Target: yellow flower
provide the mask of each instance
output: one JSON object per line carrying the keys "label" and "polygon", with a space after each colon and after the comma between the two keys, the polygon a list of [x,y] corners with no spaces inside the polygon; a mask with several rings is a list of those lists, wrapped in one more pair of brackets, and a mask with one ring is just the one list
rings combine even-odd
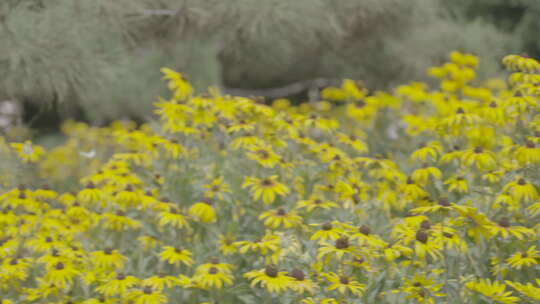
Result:
{"label": "yellow flower", "polygon": [[322,241],[322,247],[318,249],[317,259],[321,259],[325,257],[329,259],[334,256],[337,260],[341,260],[345,256],[354,256],[356,251],[356,247],[351,245],[348,238],[345,236],[336,240],[334,245]]}
{"label": "yellow flower", "polygon": [[298,225],[302,223],[302,218],[292,211],[288,213],[282,208],[278,208],[280,209],[263,212],[259,217],[260,220],[264,220],[264,224],[268,227],[273,229],[284,228],[290,228]]}
{"label": "yellow flower", "polygon": [[244,278],[245,277],[251,280],[251,286],[253,287],[259,284],[269,292],[272,293],[280,293],[285,291],[291,287],[292,278],[288,276],[286,272],[278,270],[277,266],[273,265],[267,265],[264,269],[251,271],[244,274]]}
{"label": "yellow flower", "polygon": [[180,229],[182,228],[189,227],[189,225],[184,215],[181,214],[176,207],[172,205],[168,205],[168,210],[166,211],[162,211],[158,214],[159,218],[159,226],[163,227],[169,225]]}
{"label": "yellow flower", "polygon": [[314,282],[309,279],[305,277],[305,275],[303,271],[297,268],[296,268],[288,273],[288,276],[292,278],[290,285],[290,289],[299,294],[303,294],[307,292],[314,295],[317,286]]}
{"label": "yellow flower", "polygon": [[396,292],[403,292],[407,294],[406,299],[413,299],[420,303],[428,303],[433,304],[436,298],[439,298],[445,296],[445,294],[440,292],[444,284],[436,284],[433,279],[429,278],[423,274],[418,273],[411,279],[405,278],[405,284],[398,290],[393,291]]}
{"label": "yellow flower", "polygon": [[509,193],[512,198],[518,202],[522,202],[527,203],[531,202],[537,199],[538,195],[536,189],[533,185],[529,183],[523,178],[520,178],[516,181],[510,182],[503,187],[503,192]]}
{"label": "yellow flower", "polygon": [[117,250],[110,248],[106,248],[102,251],[96,251],[91,254],[94,262],[98,268],[107,269],[122,269],[127,258],[119,253]]}
{"label": "yellow flower", "polygon": [[96,287],[96,291],[105,296],[110,297],[118,295],[119,296],[124,296],[128,293],[129,289],[135,286],[139,283],[139,279],[133,276],[127,276],[121,272],[117,274],[113,273],[109,279],[105,282]]}
{"label": "yellow flower", "polygon": [[266,234],[263,238],[258,240],[252,241],[238,241],[233,244],[238,248],[238,253],[244,254],[250,251],[264,255],[266,255],[269,253],[278,251],[280,248],[280,237],[276,235],[270,234]]}
{"label": "yellow flower", "polygon": [[488,279],[478,279],[480,280],[467,282],[465,285],[470,290],[477,292],[481,294],[490,300],[505,304],[512,304],[518,302],[519,298],[512,296],[512,291],[506,291],[506,286],[504,283],[496,282],[492,282]]}
{"label": "yellow flower", "polygon": [[212,198],[216,198],[216,197],[222,200],[224,199],[224,195],[225,193],[229,193],[231,192],[230,188],[228,184],[223,182],[223,177],[220,177],[213,179],[210,184],[204,186],[207,190],[205,193],[205,197]]}
{"label": "yellow flower", "polygon": [[28,140],[23,143],[11,143],[10,146],[16,151],[18,156],[26,163],[33,163],[38,161],[45,153],[45,151],[43,147],[37,145],[33,145],[31,141]]}
{"label": "yellow flower", "polygon": [[493,152],[485,150],[482,146],[478,146],[468,150],[464,152],[461,158],[464,165],[469,166],[475,165],[481,171],[490,171],[495,169],[497,163],[496,156]]}
{"label": "yellow flower", "polygon": [[286,196],[289,192],[289,188],[277,181],[278,176],[276,175],[270,176],[272,177],[261,179],[247,176],[241,188],[251,187],[251,191],[254,199],[257,200],[262,197],[264,204],[272,204],[275,200],[277,195]]}
{"label": "yellow flower", "polygon": [[148,286],[152,288],[152,290],[158,291],[160,292],[167,287],[167,288],[171,288],[175,286],[180,286],[181,284],[181,280],[175,276],[167,275],[166,275],[162,273],[145,279],[140,282],[140,285],[144,286]]}
{"label": "yellow flower", "polygon": [[146,286],[141,290],[136,290],[129,293],[125,298],[131,301],[135,304],[156,304],[167,303],[167,297],[159,291],[153,290],[150,286]]}
{"label": "yellow flower", "polygon": [[57,287],[61,289],[65,289],[70,287],[74,282],[75,277],[81,273],[75,269],[74,266],[69,263],[58,262],[52,267],[48,270],[45,276],[45,280],[51,284],[53,284]]}
{"label": "yellow flower", "polygon": [[509,257],[506,261],[510,266],[516,269],[520,270],[523,266],[527,267],[538,264],[537,258],[540,258],[540,251],[536,250],[536,246],[531,246],[527,251],[523,252],[518,252]]}
{"label": "yellow flower", "polygon": [[506,283],[507,284],[516,290],[521,294],[533,300],[540,301],[540,279],[536,279],[536,286],[529,282],[526,284],[522,284],[517,282],[505,281]]}
{"label": "yellow flower", "polygon": [[335,202],[328,200],[323,199],[319,197],[316,195],[312,195],[309,199],[305,200],[301,200],[297,202],[296,207],[296,208],[300,209],[301,208],[306,208],[308,212],[310,212],[314,210],[319,208],[325,210],[338,207],[338,206]]}
{"label": "yellow flower", "polygon": [[211,199],[206,198],[204,202],[200,202],[196,203],[189,208],[188,212],[190,216],[203,223],[212,223],[216,221],[216,213],[214,209],[211,204]]}
{"label": "yellow flower", "polygon": [[194,276],[193,279],[195,281],[205,289],[209,289],[213,288],[220,289],[225,286],[233,284],[233,277],[230,273],[226,271],[222,271],[220,267],[212,266],[205,271],[199,269]]}
{"label": "yellow flower", "polygon": [[493,236],[501,235],[501,237],[505,239],[509,237],[509,236],[513,236],[520,240],[521,240],[528,236],[530,237],[535,234],[534,230],[521,226],[512,226],[509,218],[505,217],[496,223],[492,223],[486,227]]}
{"label": "yellow flower", "polygon": [[434,141],[427,144],[421,144],[418,149],[411,154],[411,159],[414,160],[423,162],[430,161],[437,161],[437,158],[441,156],[442,152],[442,146],[438,141]]}
{"label": "yellow flower", "polygon": [[260,144],[258,145],[254,145],[249,148],[250,152],[247,153],[248,158],[256,161],[264,167],[269,168],[274,168],[281,158],[275,153],[270,145],[264,145]]}
{"label": "yellow flower", "polygon": [[90,182],[87,183],[86,188],[80,191],[77,195],[77,199],[80,203],[85,204],[96,204],[100,202],[103,198],[104,196],[103,191],[96,187],[94,183],[90,181]]}
{"label": "yellow flower", "polygon": [[431,166],[427,166],[417,169],[412,173],[411,177],[417,184],[422,185],[426,185],[428,182],[430,176],[437,180],[438,180],[442,178],[442,173],[438,168]]}
{"label": "yellow flower", "polygon": [[344,295],[350,292],[353,296],[361,297],[365,289],[365,285],[360,283],[351,277],[343,275],[339,275],[332,272],[322,273],[322,276],[324,276],[330,284],[327,288],[328,292],[329,291],[337,290],[340,294]]}
{"label": "yellow flower", "polygon": [[320,227],[321,229],[314,233],[313,234],[310,239],[313,240],[317,240],[320,242],[325,242],[328,240],[334,241],[340,238],[340,237],[344,235],[344,230],[338,226],[334,225],[330,222],[326,222],[328,223],[321,224]]}
{"label": "yellow flower", "polygon": [[191,259],[192,254],[189,250],[185,249],[168,246],[163,246],[164,250],[160,254],[160,259],[170,264],[173,264],[178,267],[181,263],[191,267],[193,263],[192,257]]}
{"label": "yellow flower", "polygon": [[460,193],[468,193],[469,190],[467,180],[465,177],[460,175],[461,176],[455,176],[448,179],[443,183],[447,185],[448,185],[448,191],[450,192],[454,191]]}

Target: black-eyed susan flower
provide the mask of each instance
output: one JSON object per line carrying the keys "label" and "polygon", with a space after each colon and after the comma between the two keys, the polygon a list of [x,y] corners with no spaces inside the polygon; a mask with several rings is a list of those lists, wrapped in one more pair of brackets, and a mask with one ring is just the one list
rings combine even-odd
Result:
{"label": "black-eyed susan flower", "polygon": [[521,226],[514,226],[508,217],[502,217],[498,222],[493,222],[486,227],[490,232],[492,236],[496,236],[500,235],[503,238],[508,238],[511,236],[515,237],[521,240],[528,236],[532,236],[535,234],[534,230]]}
{"label": "black-eyed susan flower", "polygon": [[276,265],[270,264],[263,269],[250,271],[244,274],[245,277],[251,280],[251,286],[253,287],[260,284],[261,287],[265,288],[268,292],[273,293],[281,293],[285,291],[290,288],[292,279],[285,271],[279,271]]}
{"label": "black-eyed susan flower", "polygon": [[182,214],[180,212],[176,206],[168,205],[168,210],[161,211],[158,215],[159,219],[159,226],[163,227],[164,226],[170,226],[178,228],[184,228],[189,227],[189,225],[187,221],[185,216]]}
{"label": "black-eyed susan flower", "polygon": [[336,240],[334,244],[332,244],[325,242],[321,242],[322,246],[318,250],[317,258],[320,259],[326,258],[327,259],[336,258],[334,259],[341,260],[345,256],[349,256],[349,257],[354,255],[356,251],[356,246],[350,244],[349,238],[346,236],[342,236]]}
{"label": "black-eyed susan flower", "polygon": [[247,177],[242,185],[243,188],[249,187],[253,197],[256,200],[262,199],[265,204],[270,204],[274,202],[277,195],[286,196],[289,192],[289,188],[283,184],[277,181],[278,175],[274,175],[267,178],[260,179],[253,177]]}
{"label": "black-eyed susan flower", "polygon": [[191,266],[193,264],[192,255],[191,251],[182,248],[169,246],[164,246],[162,251],[160,254],[160,259],[170,264],[174,264],[176,266],[183,264],[187,266]]}
{"label": "black-eyed susan flower", "polygon": [[334,241],[345,235],[345,230],[337,225],[336,225],[331,222],[326,222],[326,223],[314,225],[319,227],[319,230],[312,234],[313,235],[309,238],[312,240],[316,240],[320,242],[333,241]]}
{"label": "black-eyed susan flower", "polygon": [[349,293],[355,296],[361,297],[365,289],[365,285],[360,283],[352,277],[344,275],[339,275],[333,272],[322,273],[322,274],[330,284],[326,289],[329,291],[337,290],[340,294],[345,295]]}
{"label": "black-eyed susan flower", "polygon": [[312,212],[312,211],[320,208],[321,209],[325,210],[338,207],[338,206],[335,202],[328,200],[324,199],[321,195],[312,195],[309,199],[305,200],[301,200],[297,202],[296,207],[296,208],[300,209],[301,208],[305,208],[308,212]]}
{"label": "black-eyed susan flower", "polygon": [[125,273],[115,273],[113,272],[108,279],[94,289],[99,293],[107,297],[117,296],[123,296],[127,295],[128,291],[139,283],[140,281],[137,277],[123,274]]}
{"label": "black-eyed susan flower", "polygon": [[123,268],[124,264],[128,258],[120,254],[118,250],[108,247],[103,250],[97,251],[92,252],[91,255],[95,264],[98,268],[112,270],[118,270]]}
{"label": "black-eyed susan flower", "polygon": [[540,251],[536,250],[536,246],[532,246],[527,250],[522,252],[518,252],[510,256],[506,261],[512,268],[520,270],[523,266],[528,267],[538,264],[537,258],[538,260],[540,257]]}
{"label": "black-eyed susan flower", "polygon": [[285,229],[289,228],[294,227],[302,223],[302,218],[293,211],[287,212],[282,208],[278,208],[280,209],[267,211],[262,213],[259,217],[260,220],[264,220],[264,224],[268,227],[274,229],[281,228],[285,228]]}
{"label": "black-eyed susan flower", "polygon": [[89,181],[86,185],[85,189],[81,190],[77,195],[77,200],[81,202],[83,204],[95,204],[100,203],[104,196],[104,195],[101,189],[97,188],[95,184],[93,182]]}
{"label": "black-eyed susan flower", "polygon": [[540,279],[536,279],[535,282],[536,282],[536,286],[529,282],[525,284],[524,284],[517,282],[513,282],[508,280],[504,282],[516,290],[521,294],[526,297],[534,301],[540,301]]}
{"label": "black-eyed susan flower", "polygon": [[446,295],[440,291],[444,284],[438,284],[432,279],[421,273],[416,273],[413,278],[405,278],[404,285],[399,289],[394,292],[402,292],[407,294],[406,299],[413,299],[420,303],[428,303],[432,304],[436,303],[435,301]]}
{"label": "black-eyed susan flower", "polygon": [[217,219],[215,210],[212,205],[212,199],[207,198],[202,202],[196,203],[190,207],[188,211],[189,215],[197,221],[204,223],[214,223]]}
{"label": "black-eyed susan flower", "polygon": [[520,178],[507,184],[503,188],[503,192],[506,192],[510,194],[510,196],[518,202],[522,202],[527,203],[534,201],[538,196],[537,190],[533,185],[529,183],[523,178]]}
{"label": "black-eyed susan flower", "polygon": [[193,280],[197,282],[197,284],[201,286],[206,289],[221,289],[226,286],[233,284],[233,277],[229,271],[223,271],[222,267],[211,266],[207,269],[199,268],[193,278]]}
{"label": "black-eyed susan flower", "polygon": [[296,268],[292,270],[287,274],[292,278],[290,285],[290,289],[299,294],[309,293],[310,294],[314,294],[318,286],[311,280],[307,278],[305,274],[301,269]]}
{"label": "black-eyed susan flower", "polygon": [[469,167],[476,165],[477,169],[484,172],[486,171],[490,171],[496,168],[497,162],[495,153],[484,148],[480,146],[476,146],[476,147],[466,150],[461,157],[463,164]]}
{"label": "black-eyed susan flower", "polygon": [[15,150],[17,154],[24,162],[29,163],[37,162],[45,153],[45,149],[43,147],[33,144],[29,139],[23,143],[11,143],[10,146]]}
{"label": "black-eyed susan flower", "polygon": [[181,281],[180,278],[171,275],[167,275],[163,273],[159,273],[158,275],[155,275],[140,281],[140,285],[144,286],[148,286],[152,288],[152,290],[158,291],[160,292],[164,290],[166,288],[170,288],[181,285]]}
{"label": "black-eyed susan flower", "polygon": [[491,280],[487,279],[478,279],[480,280],[475,280],[465,283],[466,287],[471,290],[477,292],[485,297],[490,300],[505,304],[510,304],[517,303],[520,299],[514,296],[513,296],[511,291],[506,290],[507,286],[503,283],[496,281],[492,282]]}
{"label": "black-eyed susan flower", "polygon": [[224,199],[224,195],[231,192],[229,184],[226,183],[222,180],[224,180],[223,176],[214,179],[208,184],[204,186],[207,190],[205,193],[205,197],[212,198],[217,198],[221,200],[223,200]]}
{"label": "black-eyed susan flower", "polygon": [[260,253],[264,255],[278,251],[280,248],[280,240],[279,236],[275,235],[276,234],[267,233],[263,238],[252,241],[238,241],[233,243],[238,249],[238,253],[244,254],[249,251],[256,253]]}
{"label": "black-eyed susan flower", "polygon": [[74,283],[75,277],[81,273],[75,269],[73,265],[69,263],[58,262],[47,270],[47,272],[44,278],[48,283],[53,284],[57,287],[61,289],[65,289],[69,287]]}
{"label": "black-eyed susan flower", "polygon": [[133,302],[135,304],[158,304],[167,303],[168,297],[159,291],[154,290],[149,286],[145,286],[141,289],[137,289],[127,294],[126,299]]}

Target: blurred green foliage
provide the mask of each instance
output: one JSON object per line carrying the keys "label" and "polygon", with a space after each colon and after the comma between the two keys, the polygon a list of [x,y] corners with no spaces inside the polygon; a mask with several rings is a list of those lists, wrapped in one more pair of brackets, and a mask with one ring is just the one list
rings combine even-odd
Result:
{"label": "blurred green foliage", "polygon": [[[45,105],[57,103],[67,116],[82,108],[85,118],[97,122],[125,116],[141,118],[151,115],[152,102],[166,91],[158,76],[160,67],[166,66],[186,73],[197,88],[203,89],[210,85],[238,88],[269,88],[318,77],[362,79],[369,88],[385,88],[406,80],[423,79],[425,67],[442,62],[450,50],[474,52],[482,58],[481,74],[497,72],[499,59],[506,53],[522,50],[524,45],[535,45],[534,30],[527,24],[536,22],[534,13],[520,13],[524,7],[536,11],[535,1],[516,1],[360,0],[268,0],[264,1],[248,0],[227,1],[217,0],[105,0],[82,1],[60,0],[2,0],[0,8],[0,98],[12,98]],[[492,11],[493,18],[476,18],[493,6],[513,6],[520,19],[517,23],[500,8]],[[511,34],[514,30],[523,34],[518,40]],[[496,12],[501,12],[508,21],[501,21]]]}

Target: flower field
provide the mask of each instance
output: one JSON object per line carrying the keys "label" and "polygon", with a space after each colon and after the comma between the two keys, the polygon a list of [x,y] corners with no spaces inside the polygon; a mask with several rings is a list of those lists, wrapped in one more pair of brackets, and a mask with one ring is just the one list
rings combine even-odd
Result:
{"label": "flower field", "polygon": [[293,303],[310,304],[363,303],[540,303],[540,199],[537,188],[540,184],[540,62],[512,54],[501,60],[509,71],[508,79],[477,80],[475,70],[480,61],[475,55],[452,52],[447,63],[428,69],[434,83],[411,82],[390,92],[370,92],[358,82],[345,79],[341,86],[323,89],[320,101],[295,105],[283,98],[268,104],[258,98],[223,96],[216,87],[198,95],[182,74],[166,68],[161,69],[172,95],[155,102],[156,120],[141,125],[122,120],[105,127],[91,127],[83,123],[68,122],[63,126],[66,142],[49,150],[30,141],[14,142],[4,137],[0,142],[0,188],[0,303],[118,303],[149,304],[172,303]]}

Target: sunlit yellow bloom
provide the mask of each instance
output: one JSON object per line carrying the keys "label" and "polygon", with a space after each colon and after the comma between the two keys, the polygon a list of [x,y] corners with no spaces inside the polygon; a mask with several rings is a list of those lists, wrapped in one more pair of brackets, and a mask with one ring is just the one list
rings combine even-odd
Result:
{"label": "sunlit yellow bloom", "polygon": [[433,279],[429,278],[423,274],[417,273],[412,279],[405,278],[405,284],[398,290],[394,290],[394,292],[403,292],[407,294],[406,299],[413,299],[420,303],[427,303],[434,304],[436,299],[437,299],[446,295],[440,291],[445,284],[436,284]]}
{"label": "sunlit yellow bloom", "polygon": [[257,200],[262,199],[265,204],[270,204],[274,202],[277,195],[286,196],[289,192],[289,188],[277,181],[278,175],[274,175],[268,178],[261,179],[253,177],[247,177],[242,185],[243,188],[249,187],[254,199]]}
{"label": "sunlit yellow bloom", "polygon": [[480,279],[473,281],[468,282],[464,285],[471,290],[477,292],[481,294],[487,298],[494,301],[505,304],[510,304],[517,303],[520,299],[512,295],[512,291],[506,291],[506,284],[502,283],[496,281],[492,282],[488,279]]}
{"label": "sunlit yellow bloom", "polygon": [[231,192],[230,187],[228,184],[223,182],[223,178],[222,176],[212,180],[210,184],[204,186],[207,190],[205,193],[205,197],[212,198],[218,198],[221,200],[225,199],[224,198],[224,194],[229,193]]}
{"label": "sunlit yellow bloom", "polygon": [[536,286],[529,282],[525,284],[522,284],[517,282],[505,281],[506,283],[507,284],[516,290],[521,294],[533,300],[540,301],[540,279],[536,279]]}
{"label": "sunlit yellow bloom", "polygon": [[129,290],[131,288],[137,285],[139,281],[139,279],[133,276],[127,276],[121,272],[117,274],[113,273],[107,281],[100,285],[96,287],[96,291],[108,297],[114,296],[116,295],[121,296],[125,296]]}
{"label": "sunlit yellow bloom", "polygon": [[264,269],[251,271],[244,274],[245,277],[251,280],[251,286],[253,287],[259,284],[269,292],[272,293],[280,293],[285,291],[291,287],[293,279],[287,275],[286,271],[279,271],[276,265],[267,265]]}
{"label": "sunlit yellow bloom", "polygon": [[211,289],[213,288],[220,289],[228,285],[233,285],[233,277],[230,273],[226,271],[222,271],[220,268],[213,266],[208,269],[204,271],[199,269],[194,276],[193,279],[204,288]]}
{"label": "sunlit yellow bloom", "polygon": [[310,212],[316,209],[321,209],[325,210],[338,207],[338,206],[335,202],[323,199],[318,196],[314,195],[312,195],[309,199],[305,200],[301,200],[297,202],[296,207],[296,208],[300,209],[301,208],[306,208],[307,211]]}
{"label": "sunlit yellow bloom", "polygon": [[31,163],[36,162],[46,153],[43,147],[34,144],[29,140],[22,143],[10,143],[11,147],[16,151],[18,156],[26,163]]}
{"label": "sunlit yellow bloom", "polygon": [[120,254],[118,250],[110,248],[107,248],[102,251],[96,251],[91,253],[94,262],[98,268],[107,269],[122,269],[127,258]]}
{"label": "sunlit yellow bloom", "polygon": [[321,274],[327,279],[330,284],[327,288],[328,292],[329,291],[337,290],[342,295],[350,293],[352,295],[360,297],[363,293],[365,289],[365,285],[360,283],[353,278],[348,276],[341,275],[331,272]]}
{"label": "sunlit yellow bloom", "polygon": [[211,200],[207,198],[204,202],[200,202],[196,203],[189,208],[188,212],[190,216],[203,223],[212,223],[216,221],[216,214],[215,210],[211,204]]}
{"label": "sunlit yellow bloom", "polygon": [[540,258],[540,251],[536,250],[536,246],[532,246],[526,251],[522,252],[518,252],[509,257],[506,261],[512,267],[519,270],[520,269],[524,266],[527,267],[538,264],[537,258]]}
{"label": "sunlit yellow bloom", "polygon": [[181,264],[188,265],[186,266],[191,266],[193,263],[192,257],[191,259],[192,254],[189,250],[176,247],[168,246],[163,246],[163,250],[160,254],[160,259],[170,264],[175,264],[173,265],[178,266]]}
{"label": "sunlit yellow bloom", "polygon": [[298,225],[302,222],[302,218],[293,211],[287,213],[284,209],[280,208],[281,209],[267,211],[262,213],[259,217],[260,220],[264,220],[265,226],[275,229],[280,228],[290,228]]}
{"label": "sunlit yellow bloom", "polygon": [[136,290],[129,293],[126,298],[133,302],[135,304],[156,304],[167,303],[167,296],[161,293],[160,291],[154,290],[149,286],[145,286],[142,290]]}

